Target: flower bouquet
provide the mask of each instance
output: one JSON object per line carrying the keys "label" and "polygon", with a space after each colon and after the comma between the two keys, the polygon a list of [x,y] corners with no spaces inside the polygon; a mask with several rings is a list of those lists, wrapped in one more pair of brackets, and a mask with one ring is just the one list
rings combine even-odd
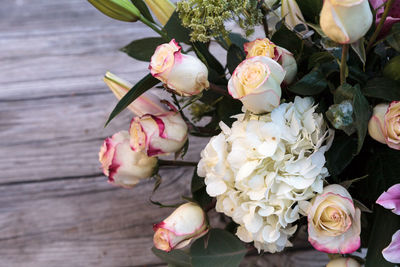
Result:
{"label": "flower bouquet", "polygon": [[[169,217],[154,226],[154,253],[172,266],[238,266],[248,251],[276,253],[290,247],[297,232],[306,228],[309,242],[315,249],[329,254],[331,261],[327,266],[389,266],[400,261],[400,138],[400,22],[400,2],[392,0],[265,0],[222,1],[210,0],[181,0],[176,5],[167,0],[88,0],[98,10],[114,19],[130,22],[140,21],[155,31],[157,37],[135,40],[121,50],[135,59],[149,62],[149,73],[134,85],[110,73],[105,74],[104,81],[119,100],[106,124],[127,107],[135,114],[128,128],[105,140],[99,154],[104,173],[112,184],[130,189],[143,179],[154,177],[156,191],[161,181],[157,170],[165,165],[196,166],[191,183],[192,197],[182,197],[185,203],[178,205]],[[189,135],[209,138],[198,162],[182,161],[190,142]],[[208,213],[213,209],[221,215],[222,229],[209,226]],[[226,54],[226,62],[222,63],[216,58]],[[160,97],[156,90],[166,92],[167,97]],[[166,160],[164,155],[174,155],[174,160]]]}

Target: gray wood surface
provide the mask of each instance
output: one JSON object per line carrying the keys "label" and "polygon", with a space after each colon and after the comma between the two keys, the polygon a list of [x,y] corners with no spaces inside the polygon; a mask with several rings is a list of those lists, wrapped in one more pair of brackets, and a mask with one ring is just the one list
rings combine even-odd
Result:
{"label": "gray wood surface", "polygon": [[[133,82],[138,81],[147,71],[147,63],[136,61],[119,52],[119,48],[135,39],[155,35],[140,23],[131,24],[115,21],[105,17],[83,0],[0,0],[0,140],[0,261],[1,266],[163,266],[162,262],[151,253],[152,241],[152,224],[161,220],[170,213],[171,209],[160,209],[150,204],[148,199],[153,187],[153,180],[144,181],[132,190],[117,188],[106,183],[106,179],[101,173],[97,157],[98,150],[104,138],[119,130],[127,129],[131,114],[125,112],[104,129],[103,124],[117,101],[102,81],[102,75],[108,70]],[[328,258],[323,254],[306,248],[302,250],[262,256],[249,256],[242,266],[323,266]],[[192,168],[170,168],[161,170],[164,182],[154,198],[165,203],[177,203],[182,194],[188,195]],[[187,159],[197,160],[206,140],[198,138],[192,138]]]}

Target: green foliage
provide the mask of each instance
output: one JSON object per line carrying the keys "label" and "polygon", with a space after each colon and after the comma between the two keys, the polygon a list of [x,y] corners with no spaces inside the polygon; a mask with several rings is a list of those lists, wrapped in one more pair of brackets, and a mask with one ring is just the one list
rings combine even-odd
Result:
{"label": "green foliage", "polygon": [[282,25],[274,34],[271,39],[271,41],[280,46],[285,48],[295,55],[295,56],[299,55],[301,51],[303,46],[302,41],[297,35],[286,27],[286,26]]}
{"label": "green foliage", "polygon": [[177,42],[189,43],[190,41],[190,30],[181,25],[182,24],[178,14],[175,10],[174,12],[164,27],[164,29],[167,33],[170,39],[174,38]]}
{"label": "green foliage", "polygon": [[127,107],[137,98],[146,91],[159,83],[160,81],[152,76],[150,73],[143,78],[134,86],[130,89],[126,95],[118,102],[116,106],[111,113],[105,125],[106,126],[108,125],[110,121],[114,118],[122,111]]}
{"label": "green foliage", "polygon": [[233,44],[229,47],[227,55],[227,66],[230,73],[233,74],[234,71],[239,64],[244,60],[246,56],[242,49],[236,45],[234,44]]}
{"label": "green foliage", "polygon": [[163,38],[154,37],[150,37],[152,38],[147,38],[136,40],[132,42],[126,46],[120,49],[121,51],[126,53],[133,58],[137,59],[138,60],[145,61],[149,62],[151,60],[151,56],[153,55],[156,48],[160,45],[166,42]]}
{"label": "green foliage", "polygon": [[136,7],[145,18],[150,21],[150,22],[155,23],[155,22],[146,4],[143,0],[130,0]]}
{"label": "green foliage", "polygon": [[395,23],[392,27],[392,28],[389,35],[386,38],[386,40],[391,47],[393,48],[398,52],[400,52],[400,23]]}
{"label": "green foliage", "polygon": [[203,208],[207,207],[210,203],[212,199],[207,193],[206,190],[206,186],[204,182],[204,178],[198,176],[197,173],[197,167],[194,171],[192,178],[191,185],[192,198]]}
{"label": "green foliage", "polygon": [[225,267],[230,267],[239,266],[240,263],[247,251],[242,242],[236,237],[230,233],[221,229],[211,229],[208,235],[202,238],[195,241],[191,247],[190,252],[192,259],[192,265],[195,267],[208,267],[212,266]]}
{"label": "green foliage", "polygon": [[306,21],[308,21],[314,23],[319,24],[319,15],[322,8],[323,2],[323,0],[299,0],[301,1],[296,1],[299,6]]}
{"label": "green foliage", "polygon": [[383,77],[377,77],[368,81],[366,85],[363,89],[363,92],[365,96],[381,99],[387,101],[395,101],[400,99],[400,83]]}
{"label": "green foliage", "polygon": [[331,175],[334,176],[341,174],[344,169],[350,164],[354,157],[357,147],[357,140],[354,139],[345,135],[341,135],[337,134],[335,137],[331,147],[325,154],[326,160],[326,165]]}
{"label": "green foliage", "polygon": [[400,55],[391,59],[386,65],[383,70],[383,72],[384,76],[388,78],[396,81],[400,81]]}
{"label": "green foliage", "polygon": [[154,247],[153,246],[152,251],[156,256],[164,261],[170,265],[176,267],[191,267],[191,259],[190,255],[186,253],[181,250],[173,250],[169,252],[165,252]]}
{"label": "green foliage", "polygon": [[305,96],[310,95],[315,95],[319,94],[326,89],[328,85],[324,75],[323,74],[319,69],[317,69],[312,71],[306,75],[296,83],[293,86],[289,87],[289,91],[293,92],[293,93]]}

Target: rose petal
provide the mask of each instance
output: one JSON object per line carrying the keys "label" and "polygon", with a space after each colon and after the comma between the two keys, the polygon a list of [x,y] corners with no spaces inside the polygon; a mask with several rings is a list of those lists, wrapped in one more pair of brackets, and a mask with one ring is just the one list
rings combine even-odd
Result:
{"label": "rose petal", "polygon": [[392,236],[392,240],[388,247],[384,248],[382,252],[383,257],[388,261],[394,263],[400,263],[400,230],[399,230],[395,232],[396,233]]}
{"label": "rose petal", "polygon": [[382,206],[387,209],[391,209],[394,214],[400,215],[400,183],[395,185],[391,187],[385,192],[381,194],[381,195],[376,202],[378,204]]}

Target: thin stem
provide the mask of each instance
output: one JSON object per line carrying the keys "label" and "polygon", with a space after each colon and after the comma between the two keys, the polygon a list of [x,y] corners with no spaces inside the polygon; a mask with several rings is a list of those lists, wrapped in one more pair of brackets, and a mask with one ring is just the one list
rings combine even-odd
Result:
{"label": "thin stem", "polygon": [[166,33],[161,30],[154,24],[145,18],[146,17],[140,16],[140,18],[139,18],[141,21],[152,29],[167,41],[169,41],[169,39]]}
{"label": "thin stem", "polygon": [[230,95],[227,90],[224,89],[212,83],[210,83],[209,89],[217,93],[225,96],[229,96],[230,98]]}
{"label": "thin stem", "polygon": [[374,43],[377,38],[383,27],[389,12],[394,2],[394,0],[388,0],[385,7],[384,12],[381,18],[379,23],[369,41],[366,49],[366,53],[368,53],[372,47]]}
{"label": "thin stem", "polygon": [[269,30],[267,18],[267,13],[266,9],[262,8],[261,10],[263,15],[262,21],[265,34],[266,38],[269,38]]}
{"label": "thin stem", "polygon": [[346,84],[346,73],[347,63],[346,65],[348,51],[349,49],[349,45],[347,44],[343,44],[342,49],[342,53],[340,69],[340,82],[342,86],[345,82]]}
{"label": "thin stem", "polygon": [[197,166],[198,163],[196,162],[183,161],[165,160],[159,159],[158,162],[159,162],[159,166]]}

